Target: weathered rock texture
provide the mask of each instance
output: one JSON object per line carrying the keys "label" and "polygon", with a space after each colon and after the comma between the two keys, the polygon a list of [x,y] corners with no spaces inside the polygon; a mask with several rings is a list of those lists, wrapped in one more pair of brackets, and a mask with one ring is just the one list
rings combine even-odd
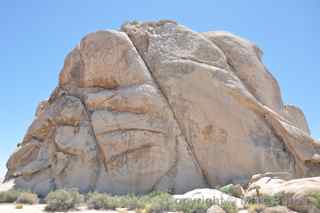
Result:
{"label": "weathered rock texture", "polygon": [[279,196],[288,207],[299,212],[320,212],[320,209],[317,209],[317,205],[310,199],[310,195],[314,193],[320,193],[320,177],[313,177],[305,178],[290,180],[284,180],[281,175],[275,175],[266,173],[268,174],[263,174],[255,175],[250,181],[250,183],[245,195],[247,198],[252,197],[256,197],[258,192],[260,197],[267,196]]}
{"label": "weathered rock texture", "polygon": [[198,33],[172,21],[125,24],[120,31],[108,30],[87,34],[66,58],[59,80],[59,84],[48,100],[41,103],[37,110],[35,119],[29,128],[20,146],[7,163],[8,170],[7,179],[14,178],[18,187],[30,189],[44,195],[54,188],[75,187],[84,192],[95,190],[121,194],[129,192],[144,193],[153,190],[164,190],[180,193],[196,188],[231,183],[243,183],[256,173],[284,171],[291,173],[293,177],[313,176],[320,174],[320,144],[310,137],[307,123],[301,110],[293,106],[285,106],[282,101],[278,84],[262,63],[262,52],[252,43],[229,33],[223,32]]}

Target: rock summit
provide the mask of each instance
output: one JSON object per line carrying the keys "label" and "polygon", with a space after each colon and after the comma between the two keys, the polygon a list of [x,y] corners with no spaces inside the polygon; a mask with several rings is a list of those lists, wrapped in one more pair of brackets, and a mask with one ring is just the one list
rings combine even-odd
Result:
{"label": "rock summit", "polygon": [[59,77],[59,84],[48,99],[40,103],[36,111],[35,118],[18,148],[11,156],[7,163],[8,172],[5,179],[14,179],[17,187],[34,191],[41,195],[45,195],[51,190],[59,188],[78,188],[81,192],[96,191],[118,194],[133,193],[146,193],[153,190],[161,190],[176,193],[182,193],[198,188],[211,187],[217,185],[247,183],[253,174],[269,172],[287,172],[294,178],[320,175],[320,143],[311,137],[307,123],[303,113],[298,107],[283,104],[278,83],[262,62],[262,51],[253,43],[230,33],[216,31],[199,33],[173,21],[143,22],[133,22],[124,24],[119,31],[113,30],[103,30],[88,34],[67,56]]}

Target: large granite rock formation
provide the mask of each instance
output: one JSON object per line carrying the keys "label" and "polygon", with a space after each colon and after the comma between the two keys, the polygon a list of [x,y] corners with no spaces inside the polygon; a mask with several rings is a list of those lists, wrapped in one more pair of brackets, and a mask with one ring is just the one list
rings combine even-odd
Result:
{"label": "large granite rock formation", "polygon": [[185,192],[192,189],[230,183],[244,183],[255,173],[286,171],[296,177],[320,175],[320,144],[310,137],[307,123],[301,110],[294,106],[287,106],[283,104],[277,82],[262,63],[262,51],[250,42],[226,32],[214,32],[198,33],[172,21],[160,21],[144,23],[130,23],[123,25],[120,31],[106,30],[88,34],[71,52],[66,58],[59,80],[59,84],[48,100],[40,103],[36,113],[36,117],[18,148],[8,161],[7,179],[14,178],[17,187],[30,189],[42,195],[55,188],[79,188],[82,193],[93,190],[121,194],[129,192],[143,193],[153,190],[164,190],[177,193]]}

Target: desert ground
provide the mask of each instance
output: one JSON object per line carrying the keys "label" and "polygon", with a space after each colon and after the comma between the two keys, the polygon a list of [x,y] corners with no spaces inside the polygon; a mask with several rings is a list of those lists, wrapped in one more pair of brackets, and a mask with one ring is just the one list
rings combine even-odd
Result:
{"label": "desert ground", "polygon": [[[45,204],[31,205],[23,205],[23,208],[21,209],[16,209],[14,204],[0,204],[0,212],[3,213],[40,213],[44,212]],[[103,211],[93,210],[88,210],[84,207],[80,207],[78,210],[70,211],[68,212],[72,213],[82,211],[80,212],[88,213],[92,213],[101,212]],[[118,212],[116,211],[106,211],[109,212]]]}

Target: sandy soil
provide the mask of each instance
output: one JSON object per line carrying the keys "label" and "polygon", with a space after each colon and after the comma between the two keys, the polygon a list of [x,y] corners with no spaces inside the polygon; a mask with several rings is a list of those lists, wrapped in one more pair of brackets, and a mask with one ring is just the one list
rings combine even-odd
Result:
{"label": "sandy soil", "polygon": [[[44,212],[45,204],[31,205],[23,205],[23,208],[21,209],[17,209],[15,208],[15,204],[0,204],[0,213],[42,213]],[[68,213],[99,213],[104,212],[113,213],[122,212],[120,211],[107,211],[89,210],[85,208],[87,207],[84,206],[82,207],[81,207],[77,210],[72,211],[68,211]],[[129,212],[131,212],[130,210]]]}
{"label": "sandy soil", "polygon": [[[45,204],[29,205],[23,205],[23,208],[21,209],[16,209],[16,204],[10,203],[6,204],[0,204],[0,213],[42,213],[44,212]],[[116,211],[108,210],[108,211],[88,210],[86,206],[82,206],[78,209],[73,211],[68,211],[68,213],[99,213],[103,212],[114,213],[118,213],[125,212],[120,210]],[[2,191],[6,191],[10,189],[14,186],[14,182],[13,181],[9,181],[5,183],[0,183],[0,192]],[[128,211],[129,213],[133,213],[133,211]]]}
{"label": "sandy soil", "polygon": [[[11,203],[7,203],[9,204],[0,204],[0,213],[42,213],[44,212],[45,204],[29,205],[23,205],[23,208],[21,209],[16,209],[16,205]],[[120,211],[106,211],[88,210],[85,205],[76,210],[72,211],[68,211],[68,213],[77,213],[81,212],[82,213],[97,213],[106,212],[113,213],[122,212]],[[13,180],[5,183],[0,183],[0,192],[2,191],[6,191],[12,188],[14,184]]]}
{"label": "sandy soil", "polygon": [[[14,181],[12,180],[10,181],[9,181],[5,183],[0,182],[0,191],[6,191],[10,189],[14,186]],[[0,213],[2,213],[1,210]]]}
{"label": "sandy soil", "polygon": [[45,205],[23,205],[23,208],[21,209],[17,209],[15,208],[15,204],[0,204],[0,212],[7,213],[40,213],[40,212],[42,213]]}

